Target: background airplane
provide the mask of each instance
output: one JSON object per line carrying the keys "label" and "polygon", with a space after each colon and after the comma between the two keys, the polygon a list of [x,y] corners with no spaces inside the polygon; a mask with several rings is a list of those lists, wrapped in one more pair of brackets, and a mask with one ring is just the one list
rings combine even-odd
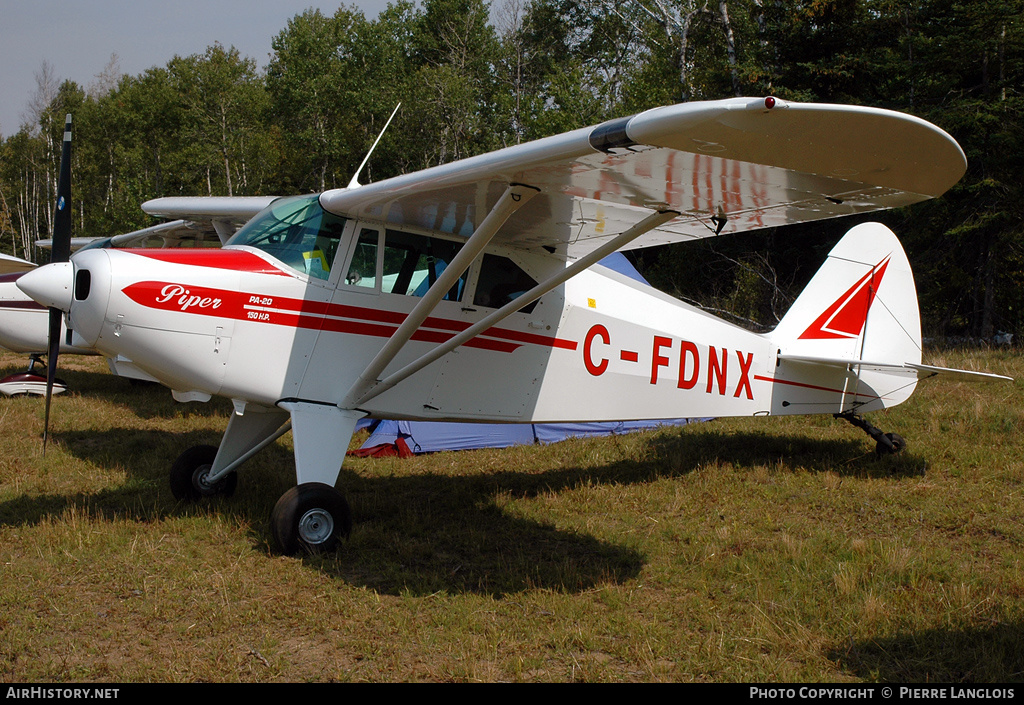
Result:
{"label": "background airplane", "polygon": [[[233,492],[241,463],[291,429],[298,483],[279,499],[272,516],[274,536],[283,552],[331,549],[349,532],[353,518],[343,495],[334,487],[355,425],[360,418],[543,422],[714,416],[831,413],[862,427],[888,452],[902,448],[902,438],[877,430],[860,415],[906,401],[920,377],[950,371],[921,364],[920,323],[910,265],[895,235],[875,222],[850,229],[774,332],[756,335],[595,265],[609,252],[900,207],[941,195],[963,175],[967,163],[957,143],[939,128],[911,116],[865,107],[784,103],[768,97],[675,105],[371,184],[273,201],[219,249],[165,250],[94,248],[60,256],[57,245],[70,234],[55,235],[54,263],[25,274],[17,285],[50,310],[50,327],[66,311],[77,343],[123,358],[171,388],[179,401],[229,397],[235,409],[219,447],[188,448],[171,467],[171,488],[180,499]],[[196,199],[156,199],[143,209],[171,218],[196,210]],[[49,380],[58,354],[52,335]]]}

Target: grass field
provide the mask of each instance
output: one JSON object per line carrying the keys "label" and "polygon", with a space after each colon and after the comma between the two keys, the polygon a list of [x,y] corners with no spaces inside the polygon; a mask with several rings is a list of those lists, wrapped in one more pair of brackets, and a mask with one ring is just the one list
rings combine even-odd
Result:
{"label": "grass field", "polygon": [[[218,442],[231,406],[226,403],[176,405],[163,387],[134,387],[107,374],[101,360],[64,356],[61,373],[73,390],[53,401],[51,446],[41,455],[42,400],[0,397],[0,681],[129,681],[455,681],[1004,682],[1024,680],[1024,431],[1022,382],[974,384],[928,379],[906,405],[868,419],[907,438],[909,449],[899,458],[875,459],[874,445],[861,431],[829,417],[718,420],[665,431],[503,450],[444,453],[410,459],[348,459],[339,482],[353,507],[357,526],[340,553],[316,558],[282,558],[270,546],[269,515],[275,501],[294,481],[289,434],[244,466],[235,498],[196,505],[176,504],[167,485],[168,466],[187,445]],[[986,369],[1024,379],[1024,358],[1010,352],[926,354],[930,363]],[[0,375],[25,366],[19,356],[2,355]]]}

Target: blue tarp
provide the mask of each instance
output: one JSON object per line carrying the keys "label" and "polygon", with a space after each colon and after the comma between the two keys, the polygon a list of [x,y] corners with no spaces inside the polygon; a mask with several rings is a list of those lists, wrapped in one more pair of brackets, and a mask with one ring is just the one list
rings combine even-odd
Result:
{"label": "blue tarp", "polygon": [[621,252],[614,252],[601,260],[599,264],[631,278],[644,284],[650,285]]}
{"label": "blue tarp", "polygon": [[357,453],[367,455],[402,455],[454,450],[489,448],[502,448],[517,445],[558,442],[573,437],[588,437],[620,434],[666,426],[679,426],[703,419],[669,419],[661,420],[622,422],[548,424],[500,424],[383,420],[362,425],[372,429],[371,434]]}

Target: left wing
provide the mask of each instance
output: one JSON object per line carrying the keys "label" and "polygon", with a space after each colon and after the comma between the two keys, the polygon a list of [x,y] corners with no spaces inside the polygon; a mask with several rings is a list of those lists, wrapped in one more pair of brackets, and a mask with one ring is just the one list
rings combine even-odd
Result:
{"label": "left wing", "polygon": [[[138,230],[110,237],[82,238],[73,238],[71,246],[74,251],[88,247],[108,247],[123,248],[146,247],[152,248],[195,247],[224,244],[235,231],[278,197],[275,196],[255,197],[166,197],[153,199],[142,204],[142,210],[150,215],[176,219]],[[52,247],[52,239],[45,239],[36,241],[37,246],[48,249]]]}
{"label": "left wing", "polygon": [[494,237],[494,242],[513,247],[542,247],[574,257],[580,257],[656,211],[676,211],[680,215],[635,239],[629,249],[903,206],[940,195],[958,181],[967,168],[963,152],[950,136],[930,123],[902,113],[856,106],[787,103],[773,99],[737,99],[666,106],[621,119],[359,187],[325,192],[320,201],[331,212],[469,237],[511,183],[539,190]]}

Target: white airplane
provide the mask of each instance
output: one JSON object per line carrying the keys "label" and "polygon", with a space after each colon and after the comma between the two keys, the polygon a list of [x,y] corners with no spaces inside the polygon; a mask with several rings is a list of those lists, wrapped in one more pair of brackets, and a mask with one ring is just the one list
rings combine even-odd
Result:
{"label": "white airplane", "polygon": [[[46,309],[19,290],[15,283],[22,274],[36,267],[34,263],[13,256],[0,254],[0,348],[30,354],[28,368],[24,371],[12,373],[0,379],[0,393],[8,396],[43,395],[46,391],[46,375],[38,373],[35,367],[47,348],[47,320]],[[66,384],[61,380],[55,380],[52,390],[54,394],[66,392]]]}
{"label": "white airplane", "polygon": [[[922,365],[919,314],[910,264],[894,234],[876,222],[850,229],[774,332],[751,333],[595,264],[611,252],[910,205],[945,193],[966,171],[966,157],[951,136],[925,121],[903,114],[863,107],[788,103],[770,98],[679,104],[375,183],[272,201],[219,249],[87,249],[21,276],[17,286],[52,311],[67,313],[74,342],[126,360],[174,390],[178,401],[230,397],[235,408],[220,445],[187,448],[171,467],[171,489],[182,500],[234,492],[239,465],[290,429],[293,434],[297,484],[280,498],[273,511],[273,534],[283,553],[330,550],[351,530],[351,511],[335,485],[356,422],[364,417],[495,422],[574,422],[681,417],[833,413],[867,430],[884,452],[902,449],[903,439],[874,428],[860,414],[897,405],[909,397],[919,378],[941,372],[974,373]],[[166,217],[192,219],[210,214],[206,199],[164,198],[144,203],[143,210]]]}

